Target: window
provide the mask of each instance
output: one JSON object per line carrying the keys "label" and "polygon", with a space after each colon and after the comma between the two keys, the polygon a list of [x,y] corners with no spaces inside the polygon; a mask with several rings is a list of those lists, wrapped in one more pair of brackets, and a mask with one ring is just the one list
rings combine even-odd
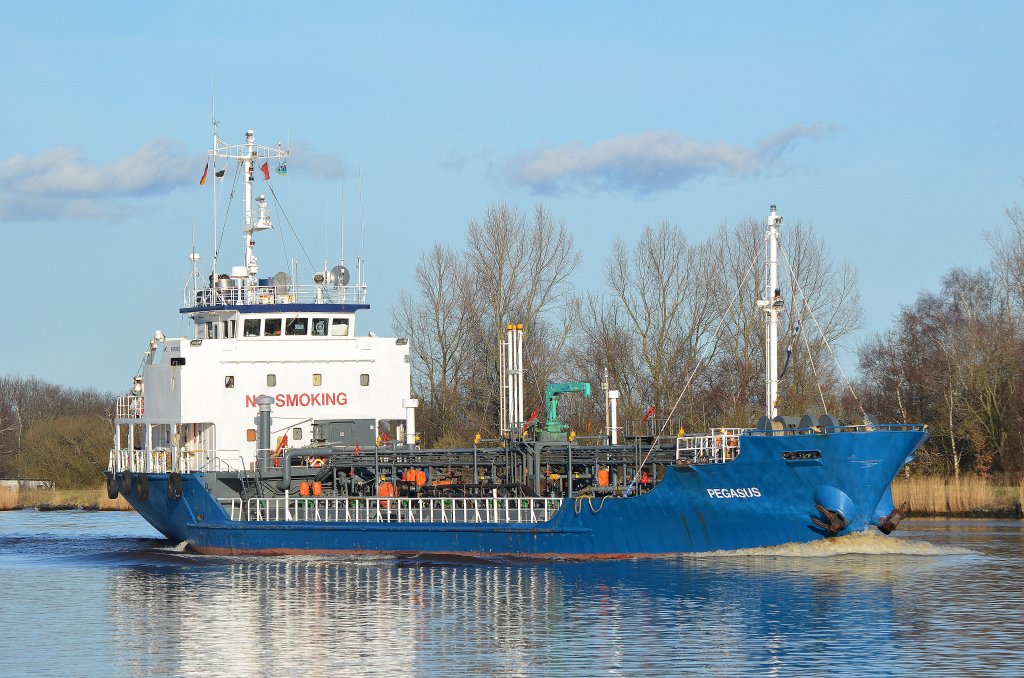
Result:
{"label": "window", "polygon": [[307,334],[308,326],[308,318],[293,318],[286,321],[286,334],[293,336],[304,336]]}
{"label": "window", "polygon": [[346,318],[332,318],[331,336],[348,336],[349,332],[349,320]]}
{"label": "window", "polygon": [[207,330],[207,334],[208,338],[213,339],[218,338],[218,327],[217,323],[211,322],[206,322]]}
{"label": "window", "polygon": [[322,374],[318,373],[314,373],[312,376],[312,382],[313,386],[318,387],[322,385]]}
{"label": "window", "polygon": [[312,324],[312,336],[327,336],[328,332],[327,330],[328,324],[327,318],[314,318]]}
{"label": "window", "polygon": [[236,320],[224,321],[224,338],[234,338],[236,329]]}
{"label": "window", "polygon": [[368,386],[369,384],[369,374],[360,374],[360,385],[363,386]]}
{"label": "window", "polygon": [[234,388],[235,383],[233,375],[226,375],[224,382],[225,388]]}
{"label": "window", "polygon": [[266,382],[268,387],[274,387],[277,383],[275,374],[267,374]]}
{"label": "window", "polygon": [[264,327],[264,336],[281,336],[281,319],[277,318],[269,318],[265,320]]}
{"label": "window", "polygon": [[302,429],[298,427],[292,429],[292,436],[291,436],[293,440],[302,440]]}
{"label": "window", "polygon": [[260,336],[260,330],[261,320],[257,318],[258,319],[244,319],[244,337],[253,337]]}

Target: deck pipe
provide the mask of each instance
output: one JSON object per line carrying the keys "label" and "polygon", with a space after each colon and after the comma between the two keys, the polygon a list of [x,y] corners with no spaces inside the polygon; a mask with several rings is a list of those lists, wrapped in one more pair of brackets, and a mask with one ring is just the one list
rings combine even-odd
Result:
{"label": "deck pipe", "polygon": [[271,406],[275,400],[271,397],[266,395],[260,395],[256,400],[259,409],[256,419],[258,452],[261,459],[261,467],[266,469],[269,464],[271,429]]}

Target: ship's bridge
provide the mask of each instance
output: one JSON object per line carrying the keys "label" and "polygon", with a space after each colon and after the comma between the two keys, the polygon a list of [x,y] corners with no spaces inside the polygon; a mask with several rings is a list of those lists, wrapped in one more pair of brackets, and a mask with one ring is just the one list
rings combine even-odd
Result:
{"label": "ship's bridge", "polygon": [[367,309],[365,285],[296,285],[273,279],[260,279],[258,285],[246,285],[243,281],[224,275],[208,288],[186,288],[181,313],[190,316],[195,324],[194,339],[222,339],[289,336],[294,337],[346,337],[355,335],[355,312]]}

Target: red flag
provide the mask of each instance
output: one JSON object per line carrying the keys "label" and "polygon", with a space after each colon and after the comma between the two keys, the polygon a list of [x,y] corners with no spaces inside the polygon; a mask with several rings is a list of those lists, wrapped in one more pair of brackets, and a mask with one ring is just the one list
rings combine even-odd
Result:
{"label": "red flag", "polygon": [[204,185],[207,178],[209,163],[207,162],[205,168],[204,166],[204,171],[200,180],[199,183],[200,186]]}
{"label": "red flag", "polygon": [[265,180],[269,181],[270,177],[270,173],[268,163],[266,162],[261,166],[260,170],[261,169],[264,175]]}
{"label": "red flag", "polygon": [[648,410],[646,414],[644,416],[641,421],[641,423],[646,422],[647,419],[652,416],[655,412],[655,407],[651,406]]}

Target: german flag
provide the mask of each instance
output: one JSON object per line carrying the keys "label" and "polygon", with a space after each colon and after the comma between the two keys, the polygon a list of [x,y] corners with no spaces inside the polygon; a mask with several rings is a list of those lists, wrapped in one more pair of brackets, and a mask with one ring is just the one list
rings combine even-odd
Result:
{"label": "german flag", "polygon": [[205,184],[207,177],[209,165],[208,161],[205,167],[201,178],[198,185],[202,186]]}

